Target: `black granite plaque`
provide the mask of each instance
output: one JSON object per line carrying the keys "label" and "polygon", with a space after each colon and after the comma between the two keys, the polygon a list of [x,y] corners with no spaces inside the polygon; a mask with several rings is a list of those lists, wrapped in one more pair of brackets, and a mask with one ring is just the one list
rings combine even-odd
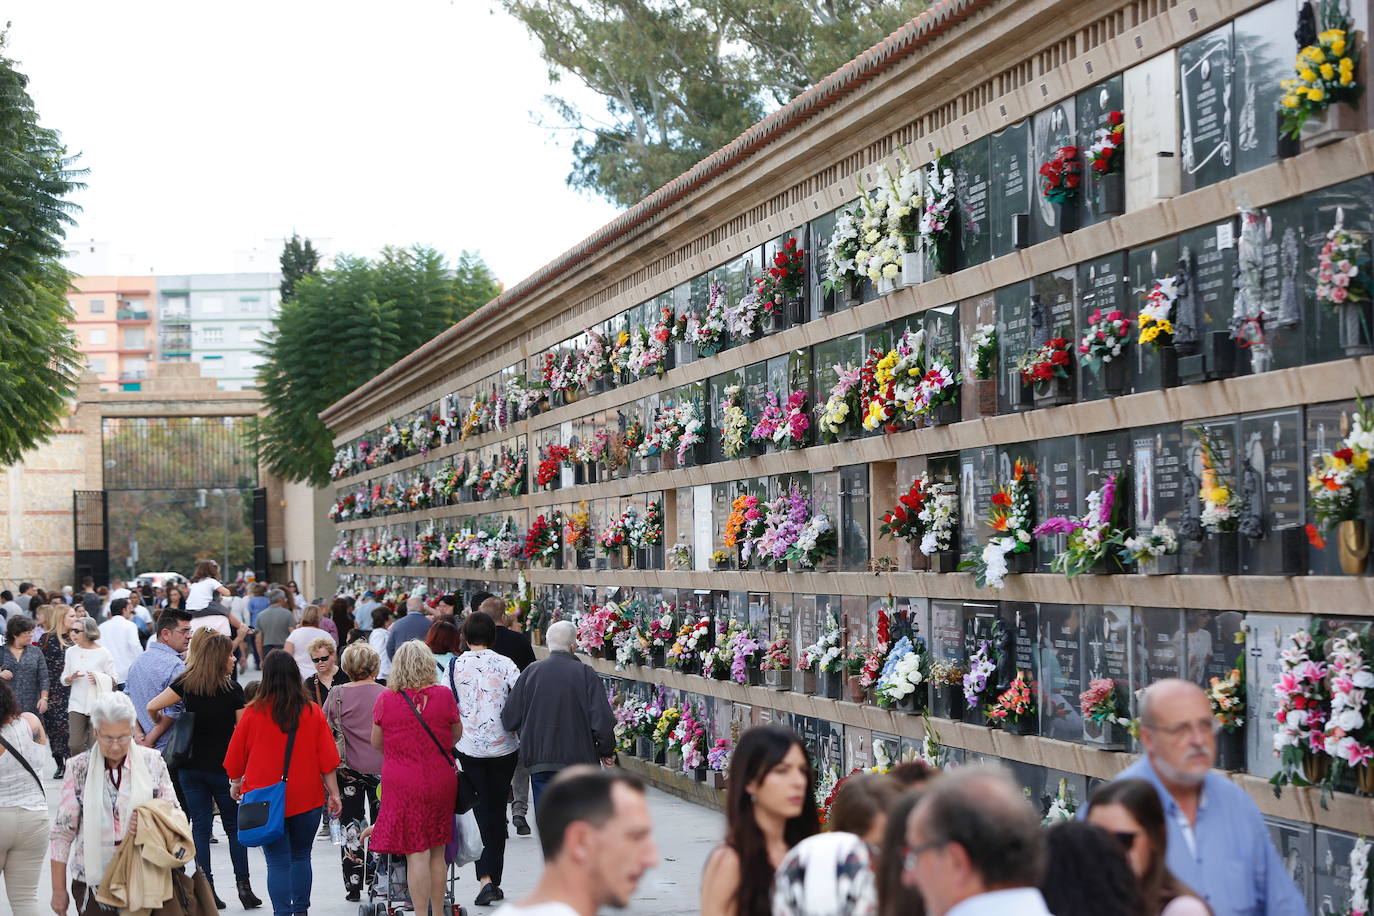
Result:
{"label": "black granite plaque", "polygon": [[991,154],[991,142],[986,139],[980,139],[957,149],[951,155],[955,171],[956,200],[960,220],[958,236],[959,250],[958,265],[960,269],[979,264],[989,259],[991,250],[990,223],[990,181],[989,158]]}
{"label": "black granite plaque", "polygon": [[1271,840],[1287,872],[1302,893],[1306,904],[1305,911],[1313,912],[1313,860],[1315,852],[1315,838],[1313,825],[1265,815],[1264,820]]}
{"label": "black granite plaque", "polygon": [[[1032,195],[1032,237],[1035,242],[1046,241],[1079,225],[1079,214],[1084,205],[1084,196],[1081,190],[1070,202],[1062,207],[1051,202],[1041,193],[1042,181],[1038,174],[1040,167],[1054,158],[1060,148],[1077,144],[1076,105],[1073,98],[1068,98],[1036,113],[1033,118],[1032,149],[1030,168],[1034,189]],[[1083,165],[1080,150],[1079,165]]]}
{"label": "black granite plaque", "polygon": [[[817,613],[817,596],[807,594],[795,594],[793,598],[794,634],[792,641],[792,653],[794,660],[799,658],[802,650],[816,642],[819,631],[819,619]],[[802,692],[804,678],[799,673],[793,677],[793,690]]]}
{"label": "black granite plaque", "polygon": [[1242,416],[1239,434],[1240,487],[1245,503],[1241,519],[1241,571],[1252,574],[1293,575],[1305,571],[1307,539],[1303,530],[1306,471],[1302,442],[1302,419],[1298,409]]}
{"label": "black granite plaque", "polygon": [[960,331],[956,304],[933,308],[921,313],[926,334],[926,351],[928,361],[938,358],[945,362],[953,371],[960,371]]}
{"label": "black granite plaque", "polygon": [[1300,272],[1302,253],[1302,208],[1300,200],[1288,200],[1258,210],[1243,210],[1238,220],[1233,306],[1229,326],[1241,349],[1248,352],[1248,359],[1239,360],[1241,370],[1256,373],[1300,365],[1303,353],[1303,292],[1306,279]]}
{"label": "black granite plaque", "polygon": [[1186,44],[1179,49],[1180,81],[1180,115],[1182,162],[1182,191],[1188,192],[1231,176],[1234,172],[1234,151],[1235,129],[1232,111],[1232,25],[1228,24]]}
{"label": "black granite plaque", "polygon": [[869,497],[868,464],[861,464],[840,468],[840,514],[837,526],[839,535],[840,567],[842,571],[865,571],[869,552]]}
{"label": "black granite plaque", "polygon": [[[1036,520],[1037,524],[1051,517],[1079,517],[1087,510],[1082,503],[1079,486],[1077,438],[1067,436],[1037,441],[1035,445],[1037,474]],[[1065,549],[1066,535],[1056,534],[1037,538],[1038,558],[1038,572],[1051,572],[1050,564],[1054,556]]]}
{"label": "black granite plaque", "polygon": [[[1100,309],[1103,317],[1115,311],[1120,311],[1124,318],[1132,322],[1131,332],[1120,356],[1116,358],[1127,367],[1124,390],[1111,393],[1122,394],[1131,392],[1131,379],[1137,332],[1134,320],[1135,314],[1127,297],[1126,286],[1126,261],[1124,253],[1118,252],[1079,265],[1077,286],[1079,303],[1077,326],[1080,330],[1074,341],[1075,348],[1086,333],[1093,313]],[[1108,396],[1101,373],[1094,373],[1081,362],[1081,357],[1077,357],[1078,367],[1079,400],[1093,400]]]}
{"label": "black granite plaque", "polygon": [[1083,494],[1084,503],[1081,511],[1086,512],[1086,494],[1103,486],[1109,474],[1118,473],[1117,501],[1122,506],[1119,516],[1123,528],[1130,528],[1132,523],[1131,476],[1134,470],[1130,466],[1132,462],[1131,435],[1129,431],[1123,430],[1113,432],[1082,436],[1079,487],[1079,492]]}
{"label": "black granite plaque", "polygon": [[[1200,377],[1190,371],[1190,366],[1180,365],[1180,372],[1185,383],[1235,375],[1241,356],[1230,341],[1235,337],[1231,327],[1236,267],[1236,220],[1229,220],[1185,232],[1179,236],[1180,256],[1177,273],[1184,279],[1189,296],[1181,292],[1176,309],[1177,314],[1175,339],[1181,354],[1201,352],[1206,362],[1207,375]],[[1210,339],[1211,334],[1219,335],[1220,340]],[[1191,340],[1188,333],[1187,328],[1192,328]]]}
{"label": "black granite plaque", "polygon": [[[1131,638],[1131,607],[1091,605],[1084,607],[1083,634],[1084,660],[1084,682],[1107,677],[1117,682],[1124,697],[1129,688],[1129,649]],[[1086,726],[1090,731],[1097,727],[1090,723]]]}
{"label": "black granite plaque", "polygon": [[1182,678],[1185,673],[1185,648],[1182,640],[1183,612],[1175,608],[1140,607],[1134,610],[1133,636],[1135,641],[1132,671],[1132,694],[1156,681],[1167,678]]}
{"label": "black granite plaque", "polygon": [[1275,114],[1279,109],[1279,99],[1282,94],[1281,80],[1291,77],[1294,42],[1292,37],[1297,11],[1297,0],[1280,0],[1265,4],[1234,19],[1234,73],[1232,109],[1235,122],[1235,171],[1241,173],[1276,162],[1278,137]]}
{"label": "black granite plaque", "polygon": [[[1079,93],[1075,98],[1078,133],[1078,144],[1082,152],[1083,171],[1086,181],[1085,204],[1080,210],[1081,224],[1086,226],[1108,219],[1110,215],[1102,215],[1102,189],[1101,176],[1093,170],[1088,160],[1088,155],[1100,130],[1107,128],[1107,115],[1113,111],[1121,111],[1124,107],[1122,77],[1118,75]],[[1116,154],[1119,160],[1119,170],[1124,171],[1125,151],[1124,146]],[[1127,137],[1130,129],[1127,124]]]}
{"label": "black granite plaque", "polygon": [[[992,135],[989,140],[990,178],[990,255],[996,258],[1016,250],[1016,223],[1018,217],[1023,217],[1022,224],[1028,231],[1032,194],[1038,195],[1036,170],[1039,166],[1032,166],[1030,159],[1030,123],[1023,121]],[[1019,239],[1022,248],[1030,242],[1028,236]]]}
{"label": "black granite plaque", "polygon": [[[1301,277],[1307,310],[1305,363],[1312,363],[1342,358],[1346,355],[1342,346],[1341,311],[1317,302],[1312,278],[1317,267],[1319,253],[1327,234],[1339,219],[1346,228],[1368,233],[1371,229],[1370,201],[1374,198],[1374,181],[1367,177],[1313,191],[1302,198],[1305,238]],[[1331,392],[1336,396],[1344,392]]]}
{"label": "black granite plaque", "polygon": [[1241,485],[1236,445],[1238,420],[1218,418],[1184,428],[1184,448],[1183,511],[1180,521],[1180,563],[1182,572],[1194,574],[1217,574],[1226,568],[1224,539],[1202,533],[1200,526],[1202,507],[1200,495],[1205,478],[1202,448],[1195,429],[1206,430],[1222,466],[1216,469],[1215,484],[1234,489]]}
{"label": "black granite plaque", "polygon": [[[1173,423],[1132,430],[1132,461],[1130,485],[1136,531],[1148,534],[1155,524],[1166,524],[1178,534],[1183,508],[1184,478],[1185,473],[1181,426]],[[1178,568],[1178,556],[1174,555],[1149,564],[1143,571],[1176,572]]]}
{"label": "black granite plaque", "polygon": [[1245,614],[1235,611],[1213,611],[1190,609],[1184,612],[1185,631],[1182,641],[1186,655],[1186,678],[1206,688],[1212,678],[1224,678],[1235,668],[1244,650]]}
{"label": "black granite plaque", "polygon": [[992,531],[986,524],[991,497],[997,485],[997,450],[991,446],[961,451],[959,457],[959,482],[961,542],[967,546],[985,544]]}
{"label": "black granite plaque", "polygon": [[984,710],[990,708],[1014,675],[1014,635],[1003,620],[1000,605],[993,603],[964,603],[963,608],[963,630],[965,659],[972,659],[984,641],[988,642],[990,657],[997,666],[996,675],[990,675],[979,706],[970,709],[965,701],[961,712],[963,721],[973,724],[985,724]]}
{"label": "black granite plaque", "polygon": [[[961,666],[965,664],[963,625],[963,607],[957,602],[931,601],[931,619],[930,648],[931,658],[957,663]],[[930,700],[932,714],[948,718],[961,718],[964,710],[961,694],[959,703],[952,706],[948,703],[948,691],[937,689],[931,692]]]}
{"label": "black granite plaque", "polygon": [[[1339,443],[1349,432],[1350,416],[1356,409],[1356,401],[1350,400],[1309,406],[1305,409],[1306,425],[1304,470],[1309,473],[1321,464],[1321,456],[1336,449]],[[1308,570],[1313,575],[1342,575],[1334,528],[1322,533],[1327,540],[1326,549],[1319,549],[1309,543],[1307,550]],[[1367,524],[1370,516],[1367,502],[1364,514]]]}
{"label": "black granite plaque", "polygon": [[1040,697],[1040,732],[1043,736],[1078,742],[1083,740],[1083,724],[1079,696],[1083,689],[1082,654],[1082,633],[1083,611],[1082,606],[1042,603],[1039,609]]}
{"label": "black granite plaque", "polygon": [[1038,633],[1038,609],[1036,604],[1029,602],[1003,602],[1001,612],[1004,625],[1011,634],[1010,659],[1009,669],[1010,677],[1014,677],[1017,672],[1026,672],[1033,684],[1039,680]]}
{"label": "black granite plaque", "polygon": [[[1160,279],[1178,273],[1179,246],[1176,239],[1167,239],[1152,245],[1132,250],[1127,255],[1128,278],[1127,283],[1128,300],[1131,304],[1130,313],[1137,316],[1140,309],[1146,304],[1149,294]],[[1156,390],[1162,387],[1162,360],[1152,344],[1141,345],[1135,342],[1138,338],[1138,329],[1128,353],[1133,365],[1134,392]]]}
{"label": "black granite plaque", "polygon": [[[1021,282],[996,290],[999,376],[998,381],[998,413],[1008,413],[1031,406],[1027,401],[1019,408],[1022,386],[1021,375],[1017,366],[1021,358],[1044,338],[1036,337],[1040,330],[1032,326],[1033,313],[1030,282]],[[1043,330],[1044,318],[1040,323]]]}
{"label": "black granite plaque", "polygon": [[1351,875],[1350,855],[1357,836],[1317,826],[1314,831],[1315,852],[1314,873],[1314,901],[1318,913],[1345,913],[1349,902],[1349,887]]}

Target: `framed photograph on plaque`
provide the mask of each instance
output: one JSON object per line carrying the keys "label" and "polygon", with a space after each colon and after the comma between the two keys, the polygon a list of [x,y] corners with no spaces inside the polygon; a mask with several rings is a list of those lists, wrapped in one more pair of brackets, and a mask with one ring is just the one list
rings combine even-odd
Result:
{"label": "framed photograph on plaque", "polygon": [[1312,825],[1265,815],[1264,819],[1270,839],[1284,864],[1285,869],[1303,895],[1309,912],[1313,912],[1313,867],[1315,851],[1315,832]]}

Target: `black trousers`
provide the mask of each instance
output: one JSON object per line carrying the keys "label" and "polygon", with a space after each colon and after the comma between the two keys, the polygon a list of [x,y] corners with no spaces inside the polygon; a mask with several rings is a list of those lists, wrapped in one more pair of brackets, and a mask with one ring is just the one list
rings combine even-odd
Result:
{"label": "black trousers", "polygon": [[342,810],[340,818],[344,841],[340,850],[345,888],[347,892],[362,891],[365,882],[370,883],[371,877],[370,869],[365,869],[361,833],[376,820],[378,805],[377,789],[379,784],[378,776],[363,774],[346,767],[341,767],[336,771],[341,794]]}
{"label": "black trousers", "polygon": [[499,888],[502,879],[507,835],[506,804],[518,758],[518,753],[492,758],[478,758],[459,753],[464,778],[468,779],[476,794],[474,810],[484,848],[482,855],[475,864],[477,878],[488,877]]}

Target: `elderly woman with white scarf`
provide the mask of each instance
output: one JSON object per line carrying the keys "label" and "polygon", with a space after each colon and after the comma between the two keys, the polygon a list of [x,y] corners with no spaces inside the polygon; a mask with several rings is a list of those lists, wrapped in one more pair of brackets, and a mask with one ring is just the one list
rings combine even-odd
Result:
{"label": "elderly woman with white scarf", "polygon": [[108,916],[117,912],[96,902],[94,892],[115,853],[116,845],[129,833],[132,811],[151,799],[165,799],[179,809],[172,779],[159,752],[134,743],[136,715],[132,702],[125,693],[103,693],[94,700],[90,715],[95,742],[89,751],[69,759],[51,835],[52,910],[57,914],[67,914],[70,902],[75,902],[77,916]]}

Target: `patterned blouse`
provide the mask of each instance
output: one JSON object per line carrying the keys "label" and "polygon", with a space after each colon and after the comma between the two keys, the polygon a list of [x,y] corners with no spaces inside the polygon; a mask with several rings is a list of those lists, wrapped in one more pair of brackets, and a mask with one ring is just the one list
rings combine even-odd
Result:
{"label": "patterned blouse", "polygon": [[49,680],[46,658],[38,647],[32,644],[25,647],[20,658],[16,659],[10,646],[0,647],[0,670],[7,670],[13,672],[13,677],[7,681],[15,695],[19,708],[23,711],[38,715],[37,705],[41,695],[49,692]]}
{"label": "patterned blouse", "polygon": [[[66,861],[68,866],[68,880],[85,881],[82,823],[83,794],[92,754],[88,752],[69,758],[50,839],[50,857],[52,861]],[[132,744],[123,762],[118,794],[110,792],[115,842],[123,838],[125,826],[120,817],[118,800],[132,791],[131,759],[136,753],[148,768],[153,798],[166,799],[180,811],[172,780],[160,752]],[[107,783],[112,790],[115,784],[106,773]]]}
{"label": "patterned blouse", "polygon": [[519,750],[519,740],[515,734],[504,729],[501,723],[501,715],[509,694],[521,674],[514,662],[490,649],[470,650],[452,661],[448,671],[448,682],[454,691],[460,714],[462,733],[456,749],[461,753],[471,757],[488,758],[506,756]]}

